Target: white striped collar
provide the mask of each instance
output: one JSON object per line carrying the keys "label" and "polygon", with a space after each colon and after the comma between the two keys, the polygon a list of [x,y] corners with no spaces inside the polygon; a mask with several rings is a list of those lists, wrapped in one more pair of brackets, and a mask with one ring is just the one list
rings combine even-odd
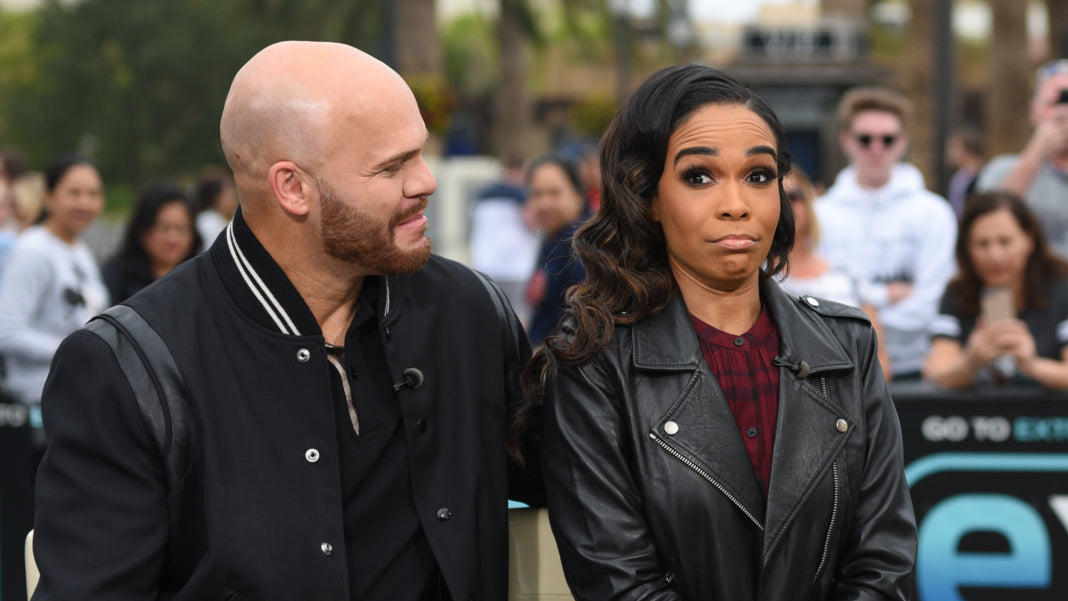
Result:
{"label": "white striped collar", "polygon": [[[265,327],[292,336],[312,336],[322,334],[319,325],[304,299],[293,285],[288,276],[262,245],[245,221],[240,207],[234,218],[215,242],[209,252],[233,298],[247,314]],[[393,292],[389,277],[374,277],[366,279],[361,294],[375,309],[381,319],[385,319],[393,308]]]}
{"label": "white striped collar", "polygon": [[234,221],[230,221],[226,229],[226,241],[231,256],[240,274],[252,293],[261,304],[268,315],[283,334],[301,335],[299,331],[287,312],[271,291],[245,256],[237,242],[234,232]]}

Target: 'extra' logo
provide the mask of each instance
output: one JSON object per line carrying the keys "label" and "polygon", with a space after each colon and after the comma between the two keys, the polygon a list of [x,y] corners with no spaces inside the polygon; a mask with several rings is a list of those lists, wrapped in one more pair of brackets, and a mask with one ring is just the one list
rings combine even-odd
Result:
{"label": "'extra' logo", "polygon": [[[905,470],[916,508],[919,531],[917,570],[917,589],[919,601],[980,601],[1023,598],[1031,600],[1064,599],[1063,591],[1068,590],[1068,574],[1052,568],[1068,560],[1068,453],[959,453],[930,454],[909,464]],[[962,423],[952,424],[942,432],[950,439],[962,432]],[[996,438],[1006,431],[998,427]]]}

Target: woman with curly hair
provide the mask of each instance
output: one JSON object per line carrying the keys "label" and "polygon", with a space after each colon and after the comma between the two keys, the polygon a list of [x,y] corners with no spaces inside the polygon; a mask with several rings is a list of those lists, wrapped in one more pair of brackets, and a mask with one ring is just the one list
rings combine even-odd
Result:
{"label": "woman with curly hair", "polygon": [[529,400],[527,418],[541,420],[541,446],[551,521],[570,588],[577,600],[640,599],[708,601],[770,599],[906,599],[913,578],[916,546],[914,516],[903,472],[900,427],[878,364],[876,339],[866,315],[858,309],[809,297],[788,297],[771,277],[785,269],[794,234],[793,216],[781,182],[791,166],[782,126],[766,102],[723,72],[692,64],[665,69],[649,77],[623,105],[601,142],[602,197],[599,211],[577,232],[574,244],[588,278],[569,292],[565,319],[530,362],[524,377]]}

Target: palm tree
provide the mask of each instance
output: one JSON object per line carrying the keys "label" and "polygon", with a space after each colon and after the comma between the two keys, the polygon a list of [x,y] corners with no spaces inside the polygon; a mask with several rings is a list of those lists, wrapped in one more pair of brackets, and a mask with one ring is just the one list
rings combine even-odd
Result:
{"label": "palm tree", "polygon": [[1048,18],[1050,25],[1050,44],[1052,53],[1055,57],[1068,58],[1068,0],[1046,0],[1048,14]]}
{"label": "palm tree", "polygon": [[868,0],[822,0],[821,5],[821,13],[829,15],[839,15],[857,19],[864,19],[869,4]]}
{"label": "palm tree", "polygon": [[395,4],[395,14],[399,16],[396,20],[396,68],[403,75],[420,76],[435,75],[441,73],[441,46],[437,38],[435,0],[392,0]]}
{"label": "palm tree", "polygon": [[994,25],[990,50],[986,113],[986,130],[988,149],[992,154],[1017,152],[1025,145],[1030,133],[1028,125],[1028,108],[1030,103],[1031,75],[1027,29],[1027,3],[1016,0],[990,0]]}
{"label": "palm tree", "polygon": [[934,125],[935,106],[934,91],[935,23],[934,16],[938,0],[910,0],[911,18],[909,23],[904,78],[905,90],[913,104],[913,121],[910,132],[912,140],[910,155],[911,160],[923,173],[928,187],[937,186],[937,173],[940,156],[934,149],[935,138]]}
{"label": "palm tree", "polygon": [[495,100],[493,127],[494,131],[493,139],[497,156],[526,156],[525,141],[526,134],[533,124],[533,106],[527,90],[528,71],[525,47],[527,40],[536,39],[538,33],[533,25],[533,17],[526,2],[519,0],[500,0],[500,12],[496,31],[500,60],[500,83]]}

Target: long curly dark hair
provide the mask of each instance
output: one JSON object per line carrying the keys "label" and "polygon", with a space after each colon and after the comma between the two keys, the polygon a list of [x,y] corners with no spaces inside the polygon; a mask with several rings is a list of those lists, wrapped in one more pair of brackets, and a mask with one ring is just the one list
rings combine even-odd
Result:
{"label": "long curly dark hair", "polygon": [[[1025,265],[1023,277],[1024,301],[1031,308],[1045,308],[1048,304],[1051,287],[1056,280],[1068,276],[1068,263],[1051,250],[1041,226],[1034,214],[1020,197],[1006,191],[993,191],[972,196],[967,201],[961,218],[955,251],[959,272],[947,287],[957,295],[961,310],[968,315],[976,316],[980,314],[981,297],[984,284],[977,273],[968,248],[970,234],[975,222],[981,217],[999,210],[1006,210],[1011,214],[1023,232],[1033,240],[1033,249]],[[1018,307],[1019,311],[1028,307]]]}
{"label": "long curly dark hair", "polygon": [[663,69],[646,79],[623,104],[602,139],[600,149],[601,181],[601,202],[598,212],[577,231],[573,246],[587,273],[587,279],[569,290],[565,315],[566,333],[560,327],[535,352],[522,377],[526,403],[515,419],[513,429],[521,431],[536,417],[547,383],[553,378],[558,365],[578,365],[590,359],[608,343],[616,324],[632,324],[664,310],[678,289],[669,266],[667,248],[661,228],[651,215],[651,204],[663,172],[670,135],[694,113],[707,105],[745,106],[764,120],[775,136],[780,204],[780,217],[761,276],[764,280],[786,269],[795,234],[791,206],[782,188],[782,180],[790,169],[790,157],[783,128],[769,105],[749,88],[717,69],[698,65],[683,65]]}

